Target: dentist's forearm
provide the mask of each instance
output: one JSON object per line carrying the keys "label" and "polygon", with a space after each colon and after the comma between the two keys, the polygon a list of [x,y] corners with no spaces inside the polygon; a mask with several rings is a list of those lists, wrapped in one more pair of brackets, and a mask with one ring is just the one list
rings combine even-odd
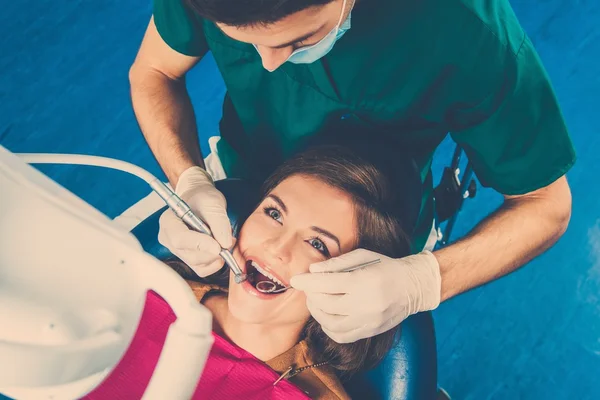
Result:
{"label": "dentist's forearm", "polygon": [[453,244],[434,253],[440,265],[442,281],[441,301],[444,301],[459,294],[503,276],[517,269],[548,249],[560,238],[567,228],[571,213],[571,194],[565,177],[547,187],[524,196],[507,198],[504,204],[494,213],[479,224],[469,235]]}
{"label": "dentist's forearm", "polygon": [[193,107],[186,89],[184,79],[178,80],[171,79],[160,72],[149,69],[137,69],[133,66],[130,73],[131,92],[133,107],[141,130],[150,148],[171,184],[175,186],[181,173],[190,167],[195,166],[205,167],[199,144]]}

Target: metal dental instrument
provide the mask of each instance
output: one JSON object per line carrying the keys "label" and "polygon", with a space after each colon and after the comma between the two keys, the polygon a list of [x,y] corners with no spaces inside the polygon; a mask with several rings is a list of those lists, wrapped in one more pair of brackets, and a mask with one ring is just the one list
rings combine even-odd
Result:
{"label": "metal dental instrument", "polygon": [[[207,224],[194,214],[189,206],[171,189],[156,177],[145,170],[133,164],[124,161],[103,157],[86,155],[70,154],[26,153],[17,153],[18,156],[26,162],[33,164],[68,164],[94,166],[103,167],[118,170],[132,174],[147,182],[150,186],[165,202],[170,209],[185,223],[192,229],[205,234],[212,236],[210,229]],[[222,249],[220,255],[231,270],[235,277],[235,282],[239,284],[245,281],[248,277],[243,272],[228,249]]]}
{"label": "metal dental instrument", "polygon": [[[277,284],[271,281],[261,281],[256,285],[256,289],[260,292],[265,294],[269,294],[280,293],[286,291],[292,287],[290,286],[286,286],[280,289],[276,289]],[[372,265],[379,263],[382,260],[378,259],[369,261],[335,272],[350,272]],[[327,273],[335,273],[333,272],[324,272]]]}
{"label": "metal dental instrument", "polygon": [[[192,229],[201,233],[213,236],[208,225],[204,223],[201,219],[194,214],[186,203],[178,197],[176,198],[183,204],[176,207],[170,207],[181,220]],[[239,284],[247,280],[247,275],[243,273],[240,267],[239,267],[232,254],[228,249],[221,249],[220,255],[232,271],[234,275],[235,282]],[[179,208],[184,206],[182,210]]]}

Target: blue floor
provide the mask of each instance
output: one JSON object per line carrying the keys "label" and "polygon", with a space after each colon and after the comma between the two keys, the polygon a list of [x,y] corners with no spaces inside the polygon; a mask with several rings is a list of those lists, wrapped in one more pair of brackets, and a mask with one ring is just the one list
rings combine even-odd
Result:
{"label": "blue floor", "polygon": [[[600,169],[600,27],[600,2],[596,0],[513,0],[512,4],[545,63],[553,82],[578,151],[579,161],[569,176],[574,198],[573,216],[569,230],[557,246],[522,270],[500,281],[447,302],[435,312],[439,351],[440,383],[457,399],[600,399],[600,179],[596,174]],[[87,153],[125,159],[162,176],[136,125],[129,99],[127,74],[150,15],[150,0],[129,0],[78,1],[68,0],[21,0],[3,2],[0,18],[0,144],[13,151]],[[43,171],[111,217],[117,215],[147,192],[145,185],[123,174],[90,168],[44,167]],[[224,88],[210,56],[191,75],[189,82],[201,133],[214,134],[219,116]],[[488,190],[480,190],[476,199],[468,202],[460,216],[455,233],[464,234],[501,202],[499,196]],[[452,146],[448,141],[439,149],[435,166],[436,175],[450,161]]]}

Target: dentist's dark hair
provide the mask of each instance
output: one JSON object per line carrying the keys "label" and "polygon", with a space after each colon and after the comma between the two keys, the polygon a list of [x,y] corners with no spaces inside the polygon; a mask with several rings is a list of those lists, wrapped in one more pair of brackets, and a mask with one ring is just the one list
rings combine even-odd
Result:
{"label": "dentist's dark hair", "polygon": [[288,16],[297,12],[308,8],[322,6],[336,0],[254,0],[250,1],[230,0],[185,0],[190,8],[196,13],[202,17],[212,21],[234,26],[239,26],[266,25],[279,21]]}

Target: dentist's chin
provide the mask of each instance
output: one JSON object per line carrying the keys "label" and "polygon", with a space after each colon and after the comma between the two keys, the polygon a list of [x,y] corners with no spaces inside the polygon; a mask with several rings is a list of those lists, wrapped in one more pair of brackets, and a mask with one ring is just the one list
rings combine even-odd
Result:
{"label": "dentist's chin", "polygon": [[271,73],[277,70],[282,64],[278,64],[274,66],[273,64],[265,64],[263,61],[263,68],[267,71]]}

